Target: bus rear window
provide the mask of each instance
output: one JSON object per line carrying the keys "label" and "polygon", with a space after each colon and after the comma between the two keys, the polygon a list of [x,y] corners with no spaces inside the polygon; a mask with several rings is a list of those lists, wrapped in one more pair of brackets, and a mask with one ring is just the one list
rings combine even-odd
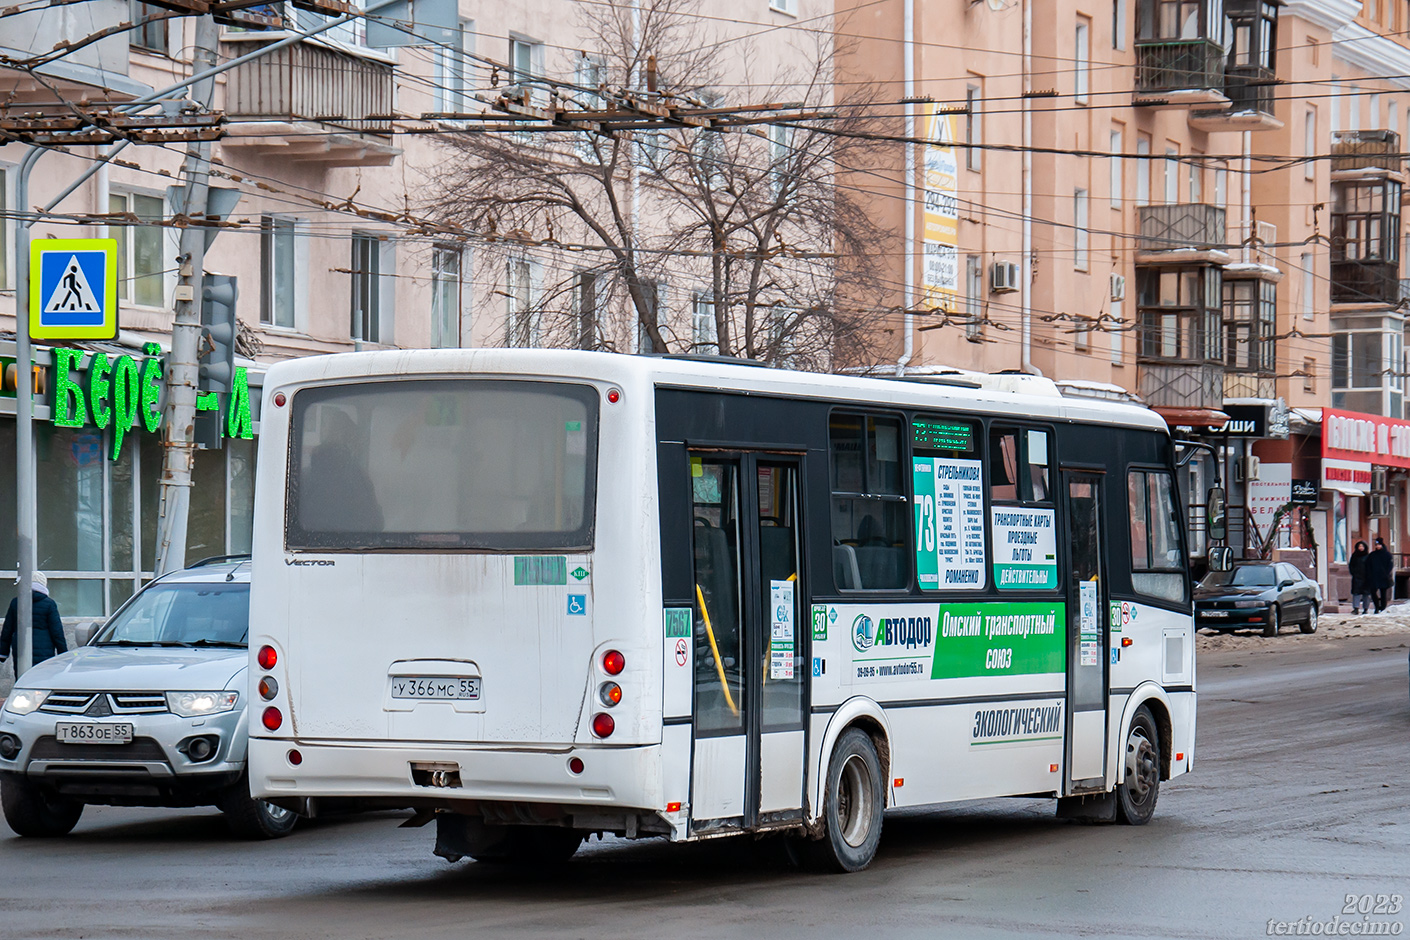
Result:
{"label": "bus rear window", "polygon": [[308,388],[294,394],[285,541],[289,549],[325,550],[520,551],[589,549],[593,541],[598,394],[591,386],[484,380],[417,380]]}

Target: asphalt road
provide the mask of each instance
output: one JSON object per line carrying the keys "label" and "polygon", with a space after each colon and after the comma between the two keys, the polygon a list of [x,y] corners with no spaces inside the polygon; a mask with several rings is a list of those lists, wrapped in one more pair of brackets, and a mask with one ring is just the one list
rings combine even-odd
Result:
{"label": "asphalt road", "polygon": [[1268,937],[1270,921],[1383,923],[1398,936],[1410,931],[1410,915],[1342,915],[1347,895],[1410,894],[1410,820],[1404,786],[1410,766],[1406,639],[1367,636],[1325,643],[1215,653],[1201,656],[1198,759],[1195,772],[1163,789],[1155,821],[1142,828],[1058,822],[1051,801],[1008,800],[888,814],[879,856],[869,871],[849,876],[819,876],[788,869],[779,858],[738,840],[695,846],[595,841],[559,871],[519,873],[468,862],[450,865],[430,855],[431,830],[398,828],[400,813],[319,821],[276,843],[232,842],[213,812],[90,808],[70,838],[43,842],[0,835],[0,937],[280,938],[599,937],[1031,937],[1035,936]]}

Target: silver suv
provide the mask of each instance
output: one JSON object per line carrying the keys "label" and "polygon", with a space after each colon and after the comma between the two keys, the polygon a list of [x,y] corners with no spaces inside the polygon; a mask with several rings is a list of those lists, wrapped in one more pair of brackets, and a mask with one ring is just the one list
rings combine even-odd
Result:
{"label": "silver suv", "polygon": [[150,582],[99,628],[86,645],[38,664],[21,677],[0,711],[0,801],[7,824],[20,836],[58,836],[74,828],[86,804],[182,807],[212,805],[219,807],[235,834],[250,838],[275,838],[289,833],[297,815],[251,797],[246,772],[246,716],[249,556],[233,556],[207,560]]}

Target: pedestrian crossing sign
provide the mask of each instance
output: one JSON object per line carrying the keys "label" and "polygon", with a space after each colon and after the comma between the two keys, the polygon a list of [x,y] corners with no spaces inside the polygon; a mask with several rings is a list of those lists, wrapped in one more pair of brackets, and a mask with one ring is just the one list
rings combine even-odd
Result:
{"label": "pedestrian crossing sign", "polygon": [[31,243],[31,255],[29,313],[31,338],[43,340],[113,339],[118,334],[117,245],[116,239],[37,239]]}

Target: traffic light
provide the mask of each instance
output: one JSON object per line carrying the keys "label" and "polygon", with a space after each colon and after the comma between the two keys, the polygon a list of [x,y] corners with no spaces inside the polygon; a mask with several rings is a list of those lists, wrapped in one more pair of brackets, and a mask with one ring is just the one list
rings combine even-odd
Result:
{"label": "traffic light", "polygon": [[198,389],[202,392],[218,392],[224,395],[231,391],[235,367],[235,339],[237,331],[236,301],[238,294],[237,278],[233,276],[205,274],[203,284],[200,318],[202,330],[198,356]]}

